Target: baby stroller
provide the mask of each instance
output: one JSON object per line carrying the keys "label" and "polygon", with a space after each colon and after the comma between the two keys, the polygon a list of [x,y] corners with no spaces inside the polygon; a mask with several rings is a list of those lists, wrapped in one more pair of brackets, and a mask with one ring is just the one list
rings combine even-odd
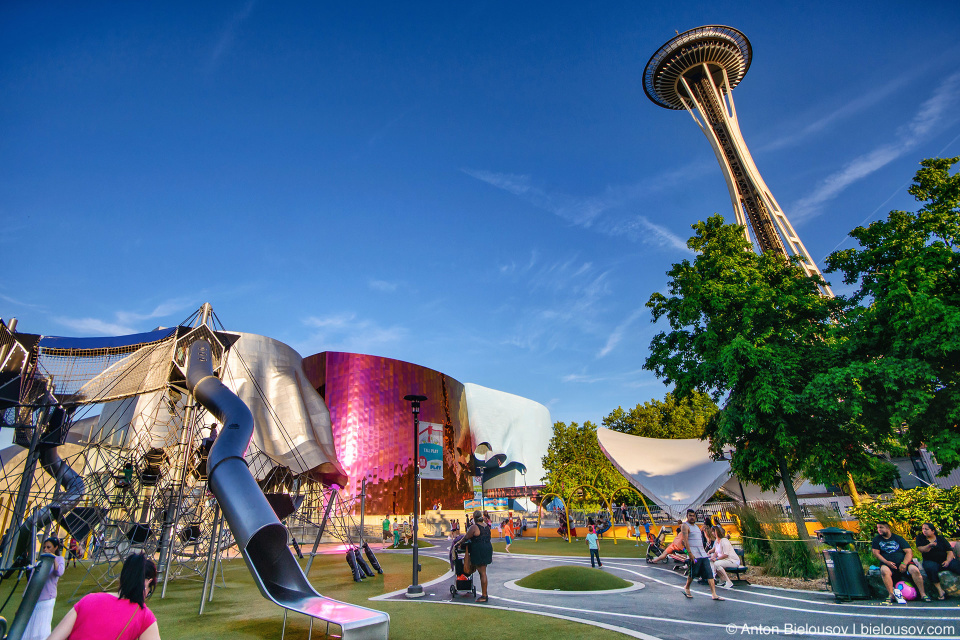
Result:
{"label": "baby stroller", "polygon": [[449,553],[450,565],[455,575],[454,582],[450,587],[450,593],[454,598],[460,593],[469,592],[476,598],[476,588],[473,578],[473,574],[467,575],[464,570],[464,561],[461,555],[464,550],[462,543],[464,535],[458,535],[452,542]]}
{"label": "baby stroller", "polygon": [[[646,555],[646,559],[650,561],[656,558],[662,554],[665,548],[665,535],[669,528],[661,527],[659,534],[655,537],[651,532],[646,532],[648,547]],[[661,562],[666,563],[667,559],[666,558]]]}

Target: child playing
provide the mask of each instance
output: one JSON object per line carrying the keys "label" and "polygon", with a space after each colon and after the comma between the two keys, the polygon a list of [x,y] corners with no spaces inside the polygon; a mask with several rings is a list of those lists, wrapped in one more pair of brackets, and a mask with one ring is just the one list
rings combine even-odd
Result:
{"label": "child playing", "polygon": [[594,560],[596,558],[596,564],[602,567],[602,562],[600,561],[599,550],[599,540],[595,530],[594,526],[590,526],[589,531],[585,539],[587,543],[589,550],[591,563],[591,567],[595,567]]}
{"label": "child playing", "polygon": [[505,548],[506,552],[510,553],[510,547],[514,533],[513,528],[513,521],[512,512],[508,512],[508,518],[502,523],[502,532],[505,543]]}

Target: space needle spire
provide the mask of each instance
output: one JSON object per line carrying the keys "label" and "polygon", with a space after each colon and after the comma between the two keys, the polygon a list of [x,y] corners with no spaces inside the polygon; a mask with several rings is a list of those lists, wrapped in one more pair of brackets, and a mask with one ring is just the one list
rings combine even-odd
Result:
{"label": "space needle spire", "polygon": [[[806,275],[823,276],[762,178],[742,137],[732,93],[750,67],[752,55],[751,45],[745,35],[736,29],[727,26],[709,25],[689,30],[679,34],[660,47],[647,63],[643,76],[644,91],[650,100],[663,108],[688,111],[709,140],[725,177],[737,222],[743,226],[746,238],[763,252],[778,252],[787,257],[798,256]],[[830,288],[824,284],[824,293],[833,296]]]}

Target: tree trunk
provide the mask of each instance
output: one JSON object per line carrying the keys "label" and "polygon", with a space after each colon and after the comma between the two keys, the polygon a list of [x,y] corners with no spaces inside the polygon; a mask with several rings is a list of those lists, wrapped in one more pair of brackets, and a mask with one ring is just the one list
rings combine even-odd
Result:
{"label": "tree trunk", "polygon": [[787,469],[786,460],[782,457],[780,460],[780,473],[782,482],[787,495],[792,514],[793,520],[797,527],[798,535],[799,539],[808,542],[812,542],[806,527],[802,511],[793,485],[792,478]]}

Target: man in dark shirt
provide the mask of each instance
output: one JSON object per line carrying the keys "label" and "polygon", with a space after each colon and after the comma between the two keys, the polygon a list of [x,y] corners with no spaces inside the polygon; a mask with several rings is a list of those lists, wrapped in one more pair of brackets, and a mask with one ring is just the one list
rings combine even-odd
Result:
{"label": "man in dark shirt", "polygon": [[905,539],[891,532],[889,523],[882,521],[877,523],[877,529],[878,535],[873,538],[871,545],[873,555],[879,560],[881,577],[889,595],[889,599],[883,603],[888,604],[906,604],[906,600],[894,594],[894,585],[903,580],[910,580],[914,584],[923,600],[929,602],[929,597],[925,594],[923,578],[917,566],[912,563],[913,551]]}

